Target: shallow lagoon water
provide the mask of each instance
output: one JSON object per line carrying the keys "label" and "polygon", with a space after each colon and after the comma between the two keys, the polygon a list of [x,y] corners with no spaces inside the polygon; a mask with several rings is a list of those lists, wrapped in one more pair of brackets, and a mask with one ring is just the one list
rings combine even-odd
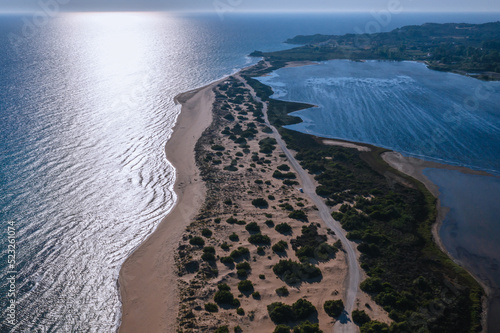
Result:
{"label": "shallow lagoon water", "polygon": [[[500,175],[500,82],[483,82],[476,79],[455,74],[428,70],[424,64],[415,62],[387,62],[377,61],[355,62],[344,60],[336,60],[309,66],[280,69],[271,75],[260,80],[273,88],[275,98],[309,103],[319,106],[292,113],[304,121],[287,128],[320,136],[373,144],[413,156],[448,164],[464,166]],[[490,287],[500,291],[500,204],[500,178],[465,174],[456,171],[439,169],[426,169],[425,173],[439,188],[442,205],[450,209],[440,230],[440,235],[447,250]],[[490,315],[497,316],[500,309],[495,307],[495,313]]]}

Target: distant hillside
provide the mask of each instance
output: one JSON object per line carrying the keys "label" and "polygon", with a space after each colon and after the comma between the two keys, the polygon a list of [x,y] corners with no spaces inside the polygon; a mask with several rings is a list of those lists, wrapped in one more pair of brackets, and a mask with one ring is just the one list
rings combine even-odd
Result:
{"label": "distant hillside", "polygon": [[482,24],[441,24],[429,23],[418,26],[407,26],[383,33],[367,34],[323,35],[318,34],[309,36],[300,35],[286,41],[286,43],[304,45],[293,49],[267,53],[259,52],[251,53],[255,56],[263,56],[275,63],[297,60],[317,60],[344,59],[361,60],[365,59],[425,61],[429,67],[436,70],[453,71],[462,74],[466,74],[488,80],[500,80],[500,21]]}

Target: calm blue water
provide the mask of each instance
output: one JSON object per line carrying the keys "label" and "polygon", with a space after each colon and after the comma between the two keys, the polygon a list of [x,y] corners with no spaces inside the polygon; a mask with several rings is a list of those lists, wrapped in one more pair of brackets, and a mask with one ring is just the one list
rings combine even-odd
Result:
{"label": "calm blue water", "polygon": [[440,197],[442,206],[451,208],[439,233],[442,240],[451,254],[460,261],[473,269],[476,275],[484,281],[491,287],[496,288],[500,287],[500,246],[497,242],[500,238],[500,205],[498,205],[500,190],[500,178],[488,177],[461,173],[457,171],[440,169],[425,169],[424,174],[440,187]]}
{"label": "calm blue water", "polygon": [[[179,110],[172,101],[175,94],[206,84],[254,61],[244,56],[254,50],[274,50],[287,47],[282,41],[297,34],[328,33],[348,33],[374,19],[369,14],[296,16],[290,15],[224,15],[222,21],[217,15],[187,16],[163,14],[108,13],[104,14],[88,13],[84,14],[67,14],[30,26],[31,16],[0,16],[0,187],[0,220],[1,224],[0,293],[4,296],[7,286],[7,229],[9,220],[16,224],[17,258],[17,324],[14,328],[6,323],[6,311],[0,319],[0,331],[61,332],[109,332],[115,329],[120,317],[120,306],[116,283],[120,265],[131,251],[150,234],[172,206],[176,196],[172,190],[174,171],[165,158],[163,147],[170,134]],[[494,20],[494,15],[402,15],[394,16],[385,30],[408,24],[455,21],[482,22]],[[8,298],[1,297],[1,309],[6,309]]]}
{"label": "calm blue water", "polygon": [[282,69],[260,80],[274,88],[276,98],[311,103],[320,107],[292,113],[302,118],[303,122],[288,128],[317,135],[368,143],[392,149],[410,155],[500,173],[500,86],[500,82],[485,82],[459,75],[428,70],[424,64],[413,62],[381,62],[377,61],[355,62],[344,60],[334,60],[317,65]]}

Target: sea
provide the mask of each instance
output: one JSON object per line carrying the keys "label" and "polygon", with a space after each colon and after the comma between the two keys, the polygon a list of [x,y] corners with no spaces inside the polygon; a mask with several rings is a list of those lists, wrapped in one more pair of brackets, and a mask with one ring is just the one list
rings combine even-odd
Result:
{"label": "sea", "polygon": [[[405,13],[381,16],[376,13],[286,14],[250,14],[239,12],[237,6],[206,13],[70,13],[0,14],[0,295],[0,332],[113,332],[120,323],[121,311],[117,280],[121,265],[136,247],[150,235],[176,202],[174,190],[175,171],[165,156],[164,148],[180,111],[172,99],[178,94],[212,82],[259,60],[246,56],[254,50],[267,51],[291,48],[282,41],[300,34],[337,34],[385,31],[410,24],[457,22],[482,23],[500,19],[496,14],[428,14]],[[385,130],[390,132],[392,128],[387,122]],[[401,123],[410,129],[412,123]]]}

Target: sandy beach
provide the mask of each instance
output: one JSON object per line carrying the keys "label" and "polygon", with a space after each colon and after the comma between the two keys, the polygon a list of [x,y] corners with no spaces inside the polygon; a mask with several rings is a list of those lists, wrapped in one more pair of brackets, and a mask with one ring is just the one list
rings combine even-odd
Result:
{"label": "sandy beach", "polygon": [[172,137],[168,140],[165,149],[168,160],[173,164],[176,170],[175,190],[177,197],[177,201],[173,209],[161,222],[157,228],[144,243],[139,246],[125,262],[121,269],[118,281],[121,295],[122,307],[122,317],[119,332],[174,332],[178,305],[177,289],[174,256],[183,232],[204,200],[205,187],[199,176],[199,172],[195,162],[194,151],[195,144],[206,127],[210,124],[212,117],[211,109],[214,98],[212,90],[217,83],[213,83],[205,87],[182,94],[176,97],[176,103],[182,103],[182,110],[177,120]]}

